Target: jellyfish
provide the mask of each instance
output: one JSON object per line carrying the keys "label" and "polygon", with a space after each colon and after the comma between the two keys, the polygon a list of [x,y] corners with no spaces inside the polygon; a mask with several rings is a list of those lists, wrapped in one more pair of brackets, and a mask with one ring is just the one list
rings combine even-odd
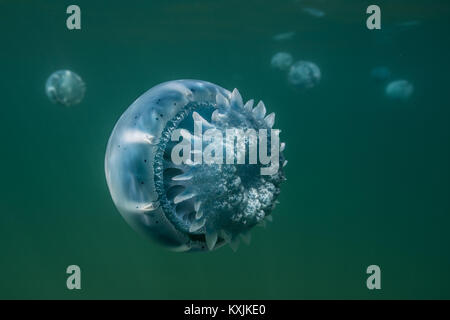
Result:
{"label": "jellyfish", "polygon": [[286,52],[278,52],[272,57],[271,62],[271,66],[276,69],[281,70],[287,70],[291,66],[293,62],[293,58],[291,54]]}
{"label": "jellyfish", "polygon": [[[253,100],[244,103],[238,90],[229,91],[215,84],[198,80],[176,80],[159,84],[143,94],[125,111],[116,124],[109,139],[105,156],[105,171],[107,183],[113,202],[123,217],[134,230],[168,248],[180,252],[209,251],[227,244],[235,251],[241,239],[248,243],[250,239],[250,230],[257,225],[265,225],[266,221],[271,221],[282,181],[285,180],[284,167],[287,162],[283,154],[285,144],[280,142],[276,134],[279,130],[274,129],[275,113],[266,114],[266,107],[262,101],[255,106]],[[254,141],[254,132],[265,132],[272,131],[265,144],[260,144],[274,156],[274,162],[252,161],[250,151],[246,155],[247,142]],[[228,139],[229,132],[234,133],[241,132],[240,139]]]}
{"label": "jellyfish", "polygon": [[325,12],[316,8],[305,7],[307,8],[303,8],[303,12],[304,12],[313,17],[317,18],[321,18],[325,16]]}
{"label": "jellyfish", "polygon": [[321,72],[319,68],[315,63],[307,61],[298,61],[293,64],[290,68],[288,75],[288,79],[289,83],[298,88],[303,89],[309,89],[314,87],[320,82],[321,76]]}
{"label": "jellyfish", "polygon": [[50,75],[46,82],[46,86],[45,87],[47,96],[53,103],[60,104],[66,106],[72,106],[78,104],[83,100],[85,93],[86,88],[84,83],[80,76],[72,71],[68,70],[58,70]]}
{"label": "jellyfish", "polygon": [[391,72],[389,68],[384,66],[377,66],[379,67],[375,67],[371,70],[370,74],[372,78],[379,82],[383,82],[388,80],[391,76]]}
{"label": "jellyfish", "polygon": [[414,90],[414,87],[409,81],[405,80],[396,80],[391,82],[386,86],[385,90],[385,94],[390,98],[394,100],[407,100],[412,94]]}
{"label": "jellyfish", "polygon": [[297,33],[293,31],[289,31],[289,32],[280,33],[273,36],[272,39],[275,41],[282,41],[291,40],[296,34]]}

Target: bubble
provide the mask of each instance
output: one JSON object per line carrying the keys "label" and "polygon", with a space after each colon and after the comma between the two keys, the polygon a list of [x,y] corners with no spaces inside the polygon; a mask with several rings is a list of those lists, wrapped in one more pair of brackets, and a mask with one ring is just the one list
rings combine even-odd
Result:
{"label": "bubble", "polygon": [[320,82],[321,76],[321,72],[319,68],[315,63],[307,61],[298,61],[291,66],[288,75],[288,80],[290,84],[298,88],[303,89],[309,89],[314,87]]}
{"label": "bubble", "polygon": [[412,94],[414,90],[413,86],[409,81],[405,80],[396,80],[391,82],[386,86],[385,93],[389,98],[396,100],[407,100]]}
{"label": "bubble", "polygon": [[48,98],[54,103],[59,104],[66,106],[72,106],[78,104],[83,100],[85,93],[85,84],[79,75],[69,70],[58,70],[50,75],[46,82],[46,86],[45,87]]}
{"label": "bubble", "polygon": [[278,52],[272,57],[271,62],[271,66],[276,69],[281,70],[288,70],[290,66],[291,66],[293,62],[293,58],[292,55],[286,52]]}

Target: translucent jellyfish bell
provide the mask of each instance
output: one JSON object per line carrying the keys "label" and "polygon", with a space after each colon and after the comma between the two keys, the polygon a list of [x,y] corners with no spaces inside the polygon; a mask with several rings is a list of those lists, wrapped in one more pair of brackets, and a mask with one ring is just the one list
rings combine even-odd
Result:
{"label": "translucent jellyfish bell", "polygon": [[278,52],[272,57],[271,62],[271,66],[276,69],[284,71],[289,69],[293,62],[293,58],[291,54],[286,52]]}
{"label": "translucent jellyfish bell", "polygon": [[321,76],[321,72],[319,68],[315,63],[307,61],[298,61],[293,64],[290,68],[288,75],[288,80],[291,85],[300,89],[309,89],[314,87],[320,82]]}
{"label": "translucent jellyfish bell", "polygon": [[[108,142],[105,158],[105,171],[107,183],[114,203],[126,221],[139,233],[173,250],[180,251],[195,251],[212,250],[228,243],[235,250],[241,237],[246,242],[250,236],[249,231],[256,225],[264,225],[266,220],[270,222],[284,176],[283,169],[286,162],[282,153],[286,145],[271,137],[266,146],[271,154],[273,145],[279,146],[278,158],[274,162],[275,170],[264,176],[260,171],[270,165],[246,161],[242,164],[233,161],[219,164],[197,161],[197,157],[222,140],[226,131],[272,129],[275,119],[275,113],[267,115],[264,103],[260,102],[253,108],[253,99],[244,104],[241,95],[236,89],[231,92],[212,83],[196,80],[176,80],[157,85],[142,95],[125,111],[116,124]],[[185,141],[195,148],[181,153],[188,158],[180,162],[173,160],[180,143]],[[213,133],[212,139],[205,139],[207,131]],[[239,152],[236,143],[236,151],[233,144],[231,153]],[[215,156],[222,150],[222,146],[214,151]],[[180,134],[174,140],[174,133]],[[203,135],[197,133],[201,128]]]}
{"label": "translucent jellyfish bell", "polygon": [[379,82],[383,82],[388,80],[391,76],[391,72],[389,68],[384,66],[377,66],[379,67],[375,67],[371,70],[370,75],[372,78]]}
{"label": "translucent jellyfish bell", "polygon": [[385,93],[389,98],[396,100],[407,100],[412,94],[414,90],[414,87],[409,81],[405,80],[396,80],[391,82],[386,86]]}
{"label": "translucent jellyfish bell", "polygon": [[45,89],[46,87],[46,93],[48,97],[53,103],[60,104],[66,106],[72,106],[78,104],[83,100],[85,93],[86,88],[84,83],[80,76],[73,72],[69,70],[60,70],[51,74],[49,78],[47,79]]}

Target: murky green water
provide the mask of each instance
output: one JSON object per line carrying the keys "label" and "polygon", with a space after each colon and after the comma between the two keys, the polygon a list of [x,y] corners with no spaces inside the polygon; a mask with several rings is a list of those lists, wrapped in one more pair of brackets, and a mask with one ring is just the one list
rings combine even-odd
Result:
{"label": "murky green water", "polygon": [[[382,31],[368,31],[365,25],[367,1],[269,1],[243,0],[144,1],[76,1],[82,12],[82,31],[66,30],[66,7],[74,1],[4,1],[0,1],[0,31],[2,42],[0,53],[1,127],[2,144],[0,198],[0,298],[138,298],[213,298],[297,299],[314,298],[450,298],[450,196],[450,99],[448,91],[450,6],[448,1],[376,1],[382,11]],[[112,203],[105,181],[103,162],[107,140],[118,117],[143,92],[162,81],[190,78],[212,81],[228,89],[238,88],[245,99],[263,99],[270,111],[275,111],[288,157],[287,177],[272,225],[254,231],[252,244],[233,252],[228,247],[206,254],[175,254],[141,238],[126,224]],[[312,60],[320,66],[323,76],[321,84],[312,91],[299,92],[289,87],[284,74],[270,69],[270,56],[281,50],[291,52],[296,59]],[[44,91],[45,81],[52,71],[68,67],[82,76],[88,88],[82,104],[69,109],[49,103]],[[392,102],[383,95],[383,87],[368,77],[371,67],[386,64],[397,78],[409,79],[415,86],[415,92],[407,103]],[[67,291],[65,268],[72,263],[82,268],[82,291]],[[382,290],[375,292],[366,289],[366,268],[375,263],[382,269]],[[319,8],[327,14],[321,18],[310,17],[301,10],[305,7]],[[293,31],[297,33],[291,40],[273,41],[273,35]],[[418,20],[418,24],[398,24]]]}

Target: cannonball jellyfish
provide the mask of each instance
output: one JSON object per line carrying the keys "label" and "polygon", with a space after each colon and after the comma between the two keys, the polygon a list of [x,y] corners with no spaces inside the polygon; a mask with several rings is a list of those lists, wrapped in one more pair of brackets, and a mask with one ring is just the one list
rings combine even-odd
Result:
{"label": "cannonball jellyfish", "polygon": [[84,82],[81,77],[72,71],[68,70],[58,70],[50,75],[46,82],[46,86],[45,87],[47,96],[53,103],[60,104],[66,106],[72,106],[78,104],[83,100],[85,93],[86,87]]}
{"label": "cannonball jellyfish", "polygon": [[276,69],[281,70],[287,70],[291,66],[293,62],[293,58],[292,55],[286,52],[278,52],[272,57],[271,62],[271,66]]}
{"label": "cannonball jellyfish", "polygon": [[414,90],[414,87],[409,81],[405,80],[396,80],[391,82],[386,86],[385,93],[389,98],[396,100],[407,100],[412,94]]}
{"label": "cannonball jellyfish", "polygon": [[371,77],[377,81],[382,82],[387,81],[391,76],[391,72],[389,68],[384,66],[379,66],[373,68],[370,73]]}
{"label": "cannonball jellyfish", "polygon": [[302,89],[309,89],[314,87],[320,82],[321,76],[321,72],[319,68],[315,63],[307,61],[298,61],[293,64],[290,68],[288,75],[288,79],[289,83],[295,87]]}
{"label": "cannonball jellyfish", "polygon": [[[238,90],[229,91],[215,84],[198,80],[176,80],[159,84],[143,94],[125,111],[116,124],[109,139],[105,157],[105,171],[107,183],[113,202],[127,223],[139,233],[170,249],[181,252],[213,250],[227,243],[235,251],[241,239],[249,242],[250,230],[257,225],[265,225],[266,221],[271,221],[282,181],[285,180],[284,167],[287,162],[283,154],[285,144],[279,142],[279,130],[274,129],[275,113],[266,114],[266,107],[262,101],[255,106],[253,100],[244,103]],[[258,139],[260,156],[261,148],[271,155],[271,161],[252,161],[250,149],[252,139]],[[261,135],[257,138],[253,133],[269,131],[265,145],[261,141]],[[234,139],[233,134],[238,132],[246,133]],[[232,133],[232,139],[228,139],[228,133]],[[245,152],[247,144],[249,152]]]}

